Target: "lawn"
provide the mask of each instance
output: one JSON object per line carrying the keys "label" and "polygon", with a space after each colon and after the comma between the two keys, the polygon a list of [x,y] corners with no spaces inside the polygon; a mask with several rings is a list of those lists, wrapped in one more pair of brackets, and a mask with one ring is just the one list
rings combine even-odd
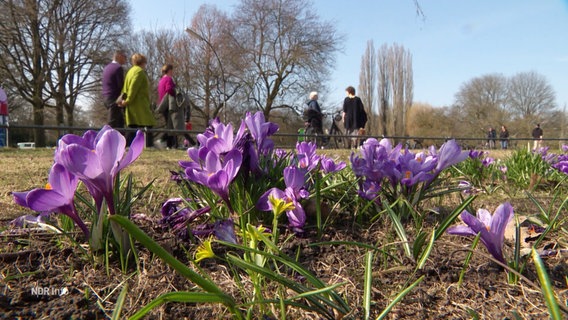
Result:
{"label": "lawn", "polygon": [[[123,180],[131,173],[134,179],[131,188],[135,194],[151,184],[130,207],[130,220],[183,266],[177,267],[134,235],[136,256],[124,265],[112,239],[106,244],[111,252],[104,254],[105,247],[96,251],[78,228],[69,227],[69,221],[56,216],[57,232],[47,228],[13,228],[8,224],[15,218],[33,211],[16,204],[10,192],[44,187],[54,160],[54,149],[21,150],[4,148],[0,153],[0,192],[1,224],[0,275],[4,278],[1,284],[0,309],[7,318],[100,319],[132,316],[157,298],[162,297],[146,318],[179,319],[230,318],[273,319],[359,319],[380,317],[391,319],[541,319],[554,315],[554,307],[549,307],[534,261],[543,261],[557,308],[563,318],[568,318],[566,202],[568,195],[565,177],[531,153],[517,150],[489,152],[445,168],[427,189],[422,182],[392,187],[385,181],[377,194],[365,188],[367,199],[362,195],[363,181],[371,181],[371,171],[360,175],[347,150],[317,150],[318,157],[324,155],[336,165],[345,160],[346,169],[329,170],[335,174],[311,175],[302,190],[292,187],[292,178],[282,178],[282,166],[269,164],[270,170],[242,177],[238,175],[228,188],[229,200],[218,195],[217,184],[179,183],[172,182],[172,172],[180,171],[179,160],[190,160],[186,151],[145,149],[139,158],[121,172]],[[448,234],[441,226],[448,222],[446,228],[460,224],[460,205],[474,215],[481,208],[493,214],[503,203],[510,203],[516,217],[506,226],[502,256],[508,266],[500,265],[481,241],[473,248],[474,238]],[[207,214],[195,220],[186,219],[181,230],[164,223],[162,206],[169,198],[197,199],[184,204],[192,210],[208,206]],[[228,219],[234,222],[236,245],[217,234],[215,238],[197,236],[198,223],[217,223]],[[270,194],[266,203],[272,211],[265,212],[258,204],[261,194],[271,187],[287,188],[288,195],[280,199],[278,191]],[[297,161],[291,163],[297,168],[308,169],[310,160],[297,150],[290,150]],[[306,216],[305,225],[295,221],[293,211],[302,206]],[[80,204],[81,215],[91,228],[94,220],[88,215],[88,205]],[[420,179],[410,169],[400,177]],[[227,170],[227,156],[215,170]],[[531,258],[531,248],[537,249],[541,260]],[[459,181],[466,181],[468,185],[453,193]],[[86,189],[80,185],[78,192],[87,195]],[[204,245],[210,242],[212,257]],[[421,188],[429,192],[418,196]],[[358,150],[353,157],[363,157]],[[310,195],[302,198],[307,189]]]}

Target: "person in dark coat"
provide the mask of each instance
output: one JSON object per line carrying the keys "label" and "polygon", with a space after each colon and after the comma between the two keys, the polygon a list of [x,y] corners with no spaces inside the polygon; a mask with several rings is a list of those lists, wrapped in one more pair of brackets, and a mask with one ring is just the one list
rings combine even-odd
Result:
{"label": "person in dark coat", "polygon": [[346,92],[347,96],[344,100],[343,107],[343,120],[346,134],[352,136],[356,137],[352,139],[348,139],[348,148],[355,147],[356,141],[360,131],[363,132],[367,121],[367,115],[364,108],[363,104],[360,98],[355,95],[355,88],[351,86],[346,88]]}
{"label": "person in dark coat", "polygon": [[492,127],[491,126],[488,130],[487,137],[487,144],[490,150],[495,148],[496,133],[496,130]]}
{"label": "person in dark coat", "polygon": [[314,91],[310,93],[309,97],[310,101],[307,104],[307,108],[304,113],[305,120],[313,127],[315,133],[319,133],[319,134],[323,133],[323,115],[320,107],[318,101],[318,93]]}
{"label": "person in dark coat", "polygon": [[505,125],[503,125],[501,126],[501,130],[499,136],[499,137],[501,141],[501,148],[504,149],[508,149],[508,145],[509,133]]}
{"label": "person in dark coat", "polygon": [[543,131],[539,124],[536,124],[536,126],[533,130],[532,132],[532,136],[534,140],[533,149],[536,150],[540,149],[542,145]]}
{"label": "person in dark coat", "polygon": [[105,66],[102,76],[102,95],[104,100],[104,104],[108,111],[108,125],[116,129],[120,129],[125,127],[124,108],[118,106],[117,102],[124,84],[125,74],[123,66],[127,61],[127,57],[124,51],[118,49],[114,54],[112,62]]}

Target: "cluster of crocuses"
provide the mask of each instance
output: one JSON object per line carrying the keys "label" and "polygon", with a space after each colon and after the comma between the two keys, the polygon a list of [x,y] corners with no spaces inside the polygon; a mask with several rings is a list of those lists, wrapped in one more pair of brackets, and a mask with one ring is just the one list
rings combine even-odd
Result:
{"label": "cluster of crocuses", "polygon": [[562,148],[563,154],[558,155],[555,161],[552,165],[554,168],[563,173],[568,175],[568,145],[563,145]]}
{"label": "cluster of crocuses", "polygon": [[94,201],[97,214],[101,214],[103,207],[108,207],[108,214],[116,214],[114,193],[116,178],[120,171],[137,159],[143,150],[144,146],[144,134],[139,130],[125,155],[126,140],[122,134],[108,126],[104,126],[99,132],[89,130],[81,136],[70,134],[64,135],[58,142],[54,157],[54,163],[50,171],[46,187],[24,192],[13,192],[14,202],[38,212],[42,217],[54,213],[63,214],[71,218],[88,239],[90,234],[90,230],[78,214],[75,204],[75,194],[79,181],[83,182]]}
{"label": "cluster of crocuses", "polygon": [[259,199],[255,207],[262,211],[272,211],[276,216],[285,211],[290,227],[296,231],[301,231],[306,221],[306,214],[301,203],[301,199],[307,199],[310,195],[309,191],[313,186],[313,176],[321,174],[331,174],[343,170],[346,166],[346,162],[337,162],[325,155],[319,155],[316,153],[317,147],[315,143],[309,142],[298,142],[296,146],[296,151],[295,155],[292,159],[291,164],[284,169],[283,173],[285,189],[274,187],[265,192]]}
{"label": "cluster of crocuses", "polygon": [[[228,209],[230,213],[234,213],[229,191],[231,184],[238,174],[261,174],[260,158],[272,153],[275,144],[269,137],[279,129],[275,123],[266,122],[264,116],[260,111],[254,114],[248,113],[235,134],[232,124],[224,124],[217,118],[211,121],[209,126],[204,133],[197,135],[198,146],[189,148],[187,152],[190,159],[178,161],[184,173],[181,178],[204,186],[220,197]],[[183,237],[187,237],[187,225],[195,220],[200,216],[211,211],[211,205],[202,205],[200,199],[176,199],[167,200],[162,208],[162,215],[161,224],[171,228]],[[201,224],[191,229],[194,235],[204,235],[213,234],[226,241],[235,242],[233,222],[229,216],[224,219],[207,224]]]}
{"label": "cluster of crocuses", "polygon": [[358,153],[352,153],[350,158],[353,171],[359,179],[359,196],[380,203],[380,195],[389,195],[394,198],[402,195],[408,197],[419,189],[423,191],[427,189],[443,170],[466,159],[468,155],[468,151],[462,151],[459,145],[453,140],[446,141],[438,150],[431,146],[427,151],[415,153],[403,148],[402,143],[393,148],[389,139],[378,140],[371,138],[366,140]]}
{"label": "cluster of crocuses", "polygon": [[473,149],[469,151],[469,158],[474,159],[472,160],[478,159],[484,167],[487,167],[495,162],[494,158],[488,156],[489,152]]}
{"label": "cluster of crocuses", "polygon": [[[261,111],[254,114],[248,113],[235,134],[232,124],[223,124],[217,119],[213,120],[204,133],[198,135],[199,146],[188,149],[189,160],[179,162],[184,172],[182,178],[191,183],[196,183],[206,187],[218,196],[227,207],[231,217],[238,217],[240,213],[234,211],[229,187],[239,175],[243,177],[242,181],[254,183],[259,179],[274,181],[277,185],[282,179],[285,186],[274,186],[257,199],[251,199],[258,210],[265,211],[273,211],[275,200],[284,205],[290,227],[299,230],[305,225],[306,217],[300,201],[309,196],[309,173],[319,169],[325,173],[334,172],[345,168],[345,163],[338,163],[325,156],[317,156],[315,143],[298,143],[295,155],[278,149],[274,150],[274,143],[270,138],[278,129],[278,125],[266,121]],[[201,199],[187,199],[175,198],[166,202],[162,209],[162,225],[172,228],[182,237],[188,237],[187,226],[198,217],[211,212],[211,205],[203,206]],[[235,242],[233,219],[227,217],[210,223],[197,225],[191,228],[192,235],[200,236],[214,235],[225,241]],[[290,163],[279,173],[279,177],[266,177],[273,171],[277,163]]]}

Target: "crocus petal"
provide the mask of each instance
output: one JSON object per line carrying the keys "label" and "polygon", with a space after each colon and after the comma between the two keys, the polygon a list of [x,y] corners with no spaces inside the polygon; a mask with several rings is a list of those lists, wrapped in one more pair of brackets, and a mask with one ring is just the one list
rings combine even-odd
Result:
{"label": "crocus petal", "polygon": [[124,150],[126,145],[126,141],[123,135],[119,132],[115,130],[108,130],[101,136],[100,140],[96,143],[95,151],[99,159],[100,165],[103,172],[109,173],[109,176],[113,176],[117,174],[118,163],[124,154]]}
{"label": "crocus petal", "polygon": [[486,225],[478,219],[465,210],[464,212],[462,212],[460,216],[463,222],[469,226],[474,232],[476,234],[482,231],[483,230],[487,231],[488,225]]}
{"label": "crocus petal", "polygon": [[283,173],[284,177],[285,185],[290,188],[294,190],[298,190],[304,186],[305,182],[305,170],[300,169],[294,166],[289,166],[285,168]]}
{"label": "crocus petal", "polygon": [[438,172],[444,170],[444,169],[460,162],[464,160],[469,156],[469,152],[465,151],[462,152],[460,147],[454,139],[453,139],[444,143],[440,148],[438,154],[439,158],[438,159],[438,164],[436,168]]}
{"label": "crocus petal", "polygon": [[509,202],[507,202],[500,205],[496,210],[493,216],[491,223],[491,233],[493,233],[497,239],[499,239],[501,243],[501,247],[504,237],[506,227],[509,222],[514,216],[514,212],[513,208]]}
{"label": "crocus petal", "polygon": [[464,225],[457,225],[459,226],[454,226],[447,229],[447,233],[455,235],[464,236],[474,236],[478,235],[469,227]]}
{"label": "crocus petal", "polygon": [[217,221],[215,224],[215,229],[214,233],[216,237],[220,240],[235,244],[237,244],[237,240],[234,229],[234,223],[232,219],[225,219],[227,220]]}
{"label": "crocus petal", "polygon": [[53,190],[57,190],[60,194],[65,195],[68,200],[67,202],[72,202],[76,191],[79,180],[76,176],[72,174],[61,165],[56,163],[52,168],[49,175],[48,180]]}
{"label": "crocus petal", "polygon": [[478,209],[476,215],[477,215],[477,219],[482,222],[485,226],[486,228],[491,227],[491,223],[492,219],[491,213],[485,209]]}
{"label": "crocus petal", "polygon": [[219,171],[208,177],[207,186],[229,204],[229,196],[228,192],[229,184],[227,173],[224,171]]}
{"label": "crocus petal", "polygon": [[35,189],[28,194],[27,201],[31,209],[40,212],[44,212],[59,211],[58,208],[68,204],[68,199],[67,199],[56,191],[44,189]]}
{"label": "crocus petal", "polygon": [[265,211],[270,211],[272,210],[272,206],[269,200],[269,197],[271,194],[274,198],[281,199],[285,198],[286,196],[285,192],[277,188],[271,188],[262,195],[257,202],[256,206],[258,210]]}
{"label": "crocus petal", "polygon": [[30,191],[26,191],[24,192],[13,192],[11,193],[16,204],[17,204],[24,207],[29,208],[27,201],[27,195],[28,195]]}
{"label": "crocus petal", "polygon": [[124,168],[133,162],[139,157],[142,152],[144,148],[145,143],[144,138],[144,133],[139,130],[136,135],[131,144],[125,157],[121,160],[119,164],[118,171],[122,170]]}
{"label": "crocus petal", "polygon": [[79,145],[70,145],[61,152],[60,162],[67,170],[81,178],[84,178],[88,180],[97,178],[102,173],[102,169],[100,166],[97,155],[91,150]]}
{"label": "crocus petal", "polygon": [[12,220],[9,224],[10,226],[14,228],[21,228],[25,227],[29,224],[35,225],[39,222],[42,222],[42,216],[40,215],[36,216],[32,215],[24,215]]}
{"label": "crocus petal", "polygon": [[218,154],[217,154],[213,152],[209,152],[206,157],[205,160],[205,168],[209,173],[213,173],[217,172],[222,169]]}
{"label": "crocus petal", "polygon": [[286,212],[290,226],[294,228],[301,228],[305,225],[306,219],[305,211],[302,207],[298,202],[294,201],[294,209]]}

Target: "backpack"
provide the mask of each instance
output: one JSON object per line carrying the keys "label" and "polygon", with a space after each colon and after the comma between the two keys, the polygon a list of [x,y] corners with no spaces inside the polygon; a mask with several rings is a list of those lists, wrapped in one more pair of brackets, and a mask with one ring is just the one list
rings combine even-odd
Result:
{"label": "backpack", "polygon": [[[179,91],[176,92],[175,101],[175,105],[177,106],[177,110],[174,111],[183,111],[185,114],[185,121],[189,121],[191,117],[191,111],[190,102],[188,96],[184,93],[183,93]],[[172,111],[174,110],[169,110]]]}

